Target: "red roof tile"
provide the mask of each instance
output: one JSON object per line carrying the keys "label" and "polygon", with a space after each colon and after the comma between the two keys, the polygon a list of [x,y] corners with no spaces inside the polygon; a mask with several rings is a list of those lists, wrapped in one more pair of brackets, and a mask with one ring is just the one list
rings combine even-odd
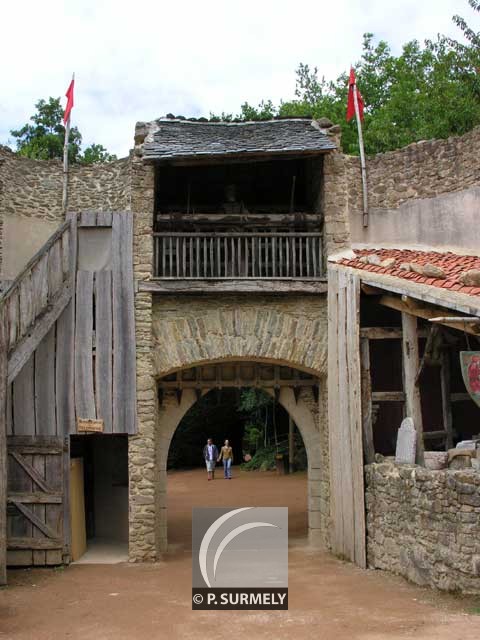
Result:
{"label": "red roof tile", "polygon": [[[340,264],[367,271],[391,275],[400,278],[449,290],[476,296],[480,296],[480,287],[465,286],[460,280],[461,273],[471,269],[480,269],[480,256],[462,256],[448,252],[444,253],[429,251],[390,249],[362,249],[355,251],[355,258],[340,260]],[[428,264],[441,267],[446,275],[445,279],[426,277],[412,271],[402,270],[398,267],[403,263],[412,263],[420,265]],[[373,254],[377,255],[382,261],[388,258],[395,258],[395,264],[388,268],[377,265],[371,265],[360,262],[360,258]]]}

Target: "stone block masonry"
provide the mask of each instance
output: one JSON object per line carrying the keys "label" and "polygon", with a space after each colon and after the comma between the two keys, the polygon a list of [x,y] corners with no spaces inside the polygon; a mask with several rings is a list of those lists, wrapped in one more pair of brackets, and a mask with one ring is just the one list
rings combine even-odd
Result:
{"label": "stone block masonry", "polygon": [[[369,157],[367,161],[369,204],[370,208],[396,209],[404,202],[411,199],[428,198],[465,189],[480,184],[480,165],[478,161],[478,150],[480,146],[480,126],[461,136],[453,136],[444,140],[432,140],[413,143],[403,148]],[[362,207],[362,192],[359,157],[342,156],[345,160],[346,184],[349,210],[360,212]]]}
{"label": "stone block masonry", "polygon": [[185,297],[163,296],[153,301],[153,333],[155,374],[161,376],[183,367],[221,359],[248,359],[260,361],[269,361],[305,370],[318,375],[326,375],[327,339],[327,302],[325,296],[300,296],[288,297],[271,295],[257,296],[209,296]]}
{"label": "stone block masonry", "polygon": [[367,522],[367,555],[369,567],[391,571],[405,577],[416,584],[435,587],[444,590],[480,594],[480,474],[473,470],[449,470],[433,471],[417,466],[403,466],[388,462],[371,464],[365,467]]}

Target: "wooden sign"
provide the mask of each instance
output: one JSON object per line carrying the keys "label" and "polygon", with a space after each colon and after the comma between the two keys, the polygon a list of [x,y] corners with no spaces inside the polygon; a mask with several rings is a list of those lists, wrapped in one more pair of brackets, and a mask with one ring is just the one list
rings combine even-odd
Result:
{"label": "wooden sign", "polygon": [[104,420],[83,419],[79,418],[77,420],[77,432],[80,433],[103,433],[104,429]]}
{"label": "wooden sign", "polygon": [[476,404],[480,407],[480,351],[462,351],[460,354],[460,361],[463,378],[466,389]]}

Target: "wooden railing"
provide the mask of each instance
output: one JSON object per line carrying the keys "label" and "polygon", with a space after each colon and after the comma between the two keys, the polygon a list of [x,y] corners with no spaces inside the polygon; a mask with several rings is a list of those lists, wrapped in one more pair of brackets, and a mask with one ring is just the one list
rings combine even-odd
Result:
{"label": "wooden railing", "polygon": [[70,218],[62,224],[30,261],[22,271],[0,296],[0,319],[3,325],[5,351],[8,355],[8,377],[10,382],[19,371],[41,338],[49,329],[68,302],[72,294],[72,230],[75,226],[74,218]]}
{"label": "wooden railing", "polygon": [[154,234],[154,277],[165,279],[225,279],[229,278],[304,279],[318,279],[324,277],[322,243],[322,234],[314,232],[290,233],[269,233],[253,232],[237,233],[166,232]]}

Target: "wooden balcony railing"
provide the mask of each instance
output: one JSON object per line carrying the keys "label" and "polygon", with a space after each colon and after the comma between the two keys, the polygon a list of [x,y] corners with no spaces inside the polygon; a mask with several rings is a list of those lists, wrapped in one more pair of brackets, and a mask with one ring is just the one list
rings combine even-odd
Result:
{"label": "wooden balcony railing", "polygon": [[239,233],[163,232],[154,234],[154,274],[156,278],[167,279],[229,279],[233,278],[250,279],[318,279],[324,277],[322,246],[322,235],[318,233],[273,233],[251,232]]}

